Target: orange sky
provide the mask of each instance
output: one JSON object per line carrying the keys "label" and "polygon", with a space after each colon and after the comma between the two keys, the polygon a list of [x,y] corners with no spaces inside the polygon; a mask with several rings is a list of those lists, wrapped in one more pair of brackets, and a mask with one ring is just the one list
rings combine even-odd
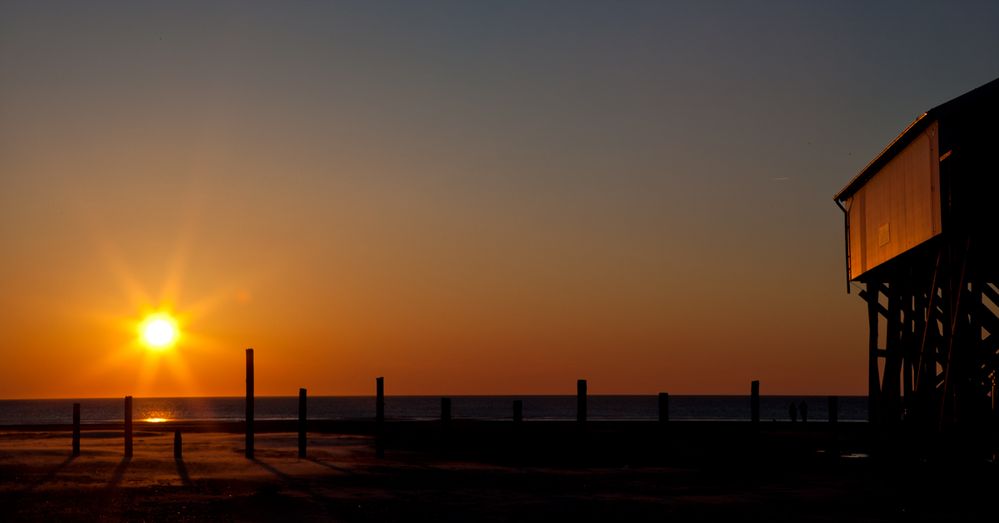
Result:
{"label": "orange sky", "polygon": [[[245,347],[256,348],[258,395],[371,394],[375,376],[386,376],[388,394],[573,394],[576,378],[588,378],[591,393],[742,394],[758,378],[764,394],[864,394],[866,386],[865,310],[858,297],[844,293],[842,218],[830,197],[917,113],[993,78],[999,53],[922,52],[918,67],[894,57],[928,45],[921,28],[945,33],[933,45],[995,50],[995,13],[925,13],[907,23],[884,24],[897,10],[885,8],[860,17],[828,7],[816,12],[799,6],[671,10],[661,6],[579,7],[568,12],[526,4],[491,7],[454,4],[436,11],[405,4],[389,9],[303,5],[284,11],[266,5],[139,7],[127,3],[47,9],[5,2],[0,16],[0,398],[240,395]],[[136,344],[135,326],[147,311],[167,308],[180,318],[184,334],[176,348],[157,354]]]}

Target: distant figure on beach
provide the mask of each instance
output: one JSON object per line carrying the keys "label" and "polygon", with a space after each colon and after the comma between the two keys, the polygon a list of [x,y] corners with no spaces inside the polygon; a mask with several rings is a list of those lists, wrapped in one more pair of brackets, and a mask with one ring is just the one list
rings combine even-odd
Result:
{"label": "distant figure on beach", "polygon": [[791,401],[788,408],[789,416],[790,420],[792,423],[797,421],[797,410],[795,402]]}
{"label": "distant figure on beach", "polygon": [[798,409],[801,415],[801,419],[803,423],[808,421],[807,420],[807,414],[808,408],[807,404],[803,399],[800,404]]}

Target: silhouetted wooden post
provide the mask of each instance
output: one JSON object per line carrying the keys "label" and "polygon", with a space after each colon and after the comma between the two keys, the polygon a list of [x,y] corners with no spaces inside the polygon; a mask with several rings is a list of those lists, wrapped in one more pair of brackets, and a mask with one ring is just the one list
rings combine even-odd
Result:
{"label": "silhouetted wooden post", "polygon": [[245,421],[245,457],[252,460],[254,456],[254,364],[253,349],[249,347],[246,351],[246,397],[245,404],[246,408]]}
{"label": "silhouetted wooden post", "polygon": [[304,388],[300,388],[299,393],[299,406],[298,429],[298,457],[304,459],[307,454],[307,396],[307,390]]}
{"label": "silhouetted wooden post", "polygon": [[999,377],[998,373],[992,374],[992,421],[994,422],[999,421]]}
{"label": "silhouetted wooden post", "polygon": [[376,457],[384,457],[384,443],[383,439],[384,425],[384,377],[376,377]]}
{"label": "silhouetted wooden post", "polygon": [[587,382],[584,378],[577,380],[577,422],[581,423],[585,423],[587,419]]}
{"label": "silhouetted wooden post", "polygon": [[449,423],[451,420],[451,398],[445,397],[441,397],[441,419],[442,423]]}
{"label": "silhouetted wooden post", "polygon": [[669,421],[669,394],[664,392],[660,392],[658,396],[658,413],[659,421],[664,423]]}
{"label": "silhouetted wooden post", "polygon": [[[878,410],[879,406],[878,401],[881,388],[878,362],[879,306],[880,282],[874,281],[868,281],[866,290],[867,296],[869,330],[868,343],[868,422],[873,423],[880,421]],[[936,288],[931,294],[930,303],[936,294]]]}
{"label": "silhouetted wooden post", "polygon": [[132,405],[132,396],[125,396],[124,401],[124,454],[126,458],[131,458],[133,454]]}
{"label": "silhouetted wooden post", "polygon": [[991,396],[992,400],[992,407],[993,421],[999,421],[999,377],[994,373],[992,380]]}
{"label": "silhouetted wooden post", "polygon": [[523,400],[513,400],[513,422],[519,423],[523,421]]}
{"label": "silhouetted wooden post", "polygon": [[181,431],[177,430],[174,434],[174,454],[175,460],[182,460],[182,438]]}
{"label": "silhouetted wooden post", "polygon": [[759,423],[760,415],[760,400],[759,389],[760,383],[757,379],[751,382],[751,419],[753,424],[756,425]]}
{"label": "silhouetted wooden post", "polygon": [[73,403],[73,423],[72,446],[72,456],[80,456],[80,436],[81,438],[80,425],[81,420],[80,411],[81,403]]}
{"label": "silhouetted wooden post", "polygon": [[828,396],[828,420],[829,424],[828,429],[828,437],[830,438],[829,449],[829,456],[835,458],[839,456],[838,428],[838,396]]}

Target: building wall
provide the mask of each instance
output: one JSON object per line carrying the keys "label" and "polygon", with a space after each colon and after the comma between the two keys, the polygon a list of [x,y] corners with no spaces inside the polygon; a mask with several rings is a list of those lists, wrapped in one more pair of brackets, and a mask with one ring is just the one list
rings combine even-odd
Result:
{"label": "building wall", "polygon": [[937,122],[933,122],[846,201],[849,223],[850,278],[853,279],[941,233],[941,208]]}

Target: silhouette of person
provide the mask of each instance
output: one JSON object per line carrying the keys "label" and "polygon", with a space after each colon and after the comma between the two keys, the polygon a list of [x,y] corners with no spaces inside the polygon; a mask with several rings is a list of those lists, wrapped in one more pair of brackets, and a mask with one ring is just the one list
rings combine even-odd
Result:
{"label": "silhouette of person", "polygon": [[794,401],[791,401],[788,408],[789,416],[790,420],[792,423],[797,421],[797,409]]}
{"label": "silhouette of person", "polygon": [[802,422],[807,422],[807,414],[808,408],[807,404],[803,399],[800,404],[798,409],[800,413]]}

